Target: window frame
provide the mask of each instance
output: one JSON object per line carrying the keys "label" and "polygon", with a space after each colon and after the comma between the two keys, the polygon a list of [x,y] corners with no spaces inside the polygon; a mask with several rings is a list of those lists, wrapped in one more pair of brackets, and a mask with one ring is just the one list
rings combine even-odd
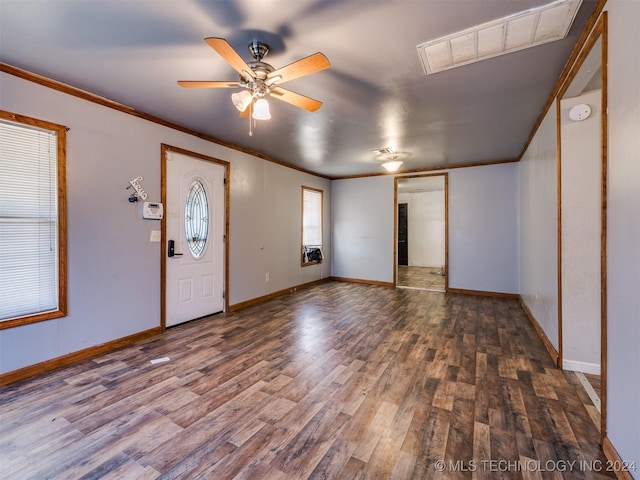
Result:
{"label": "window frame", "polygon": [[304,240],[305,210],[305,204],[304,199],[306,190],[320,195],[320,237],[321,243],[318,245],[312,245],[320,247],[321,253],[323,248],[324,222],[324,190],[306,186],[302,185],[301,190],[301,249],[300,247],[301,263],[302,267],[320,264],[322,262],[305,262],[305,256],[304,252],[305,246]]}
{"label": "window frame", "polygon": [[57,221],[58,269],[57,273],[58,279],[58,308],[55,310],[0,320],[0,330],[11,328],[62,317],[67,316],[67,222],[66,199],[66,127],[58,124],[13,113],[0,109],[0,119],[29,127],[33,127],[56,132],[57,136],[57,169],[56,173],[57,187]]}

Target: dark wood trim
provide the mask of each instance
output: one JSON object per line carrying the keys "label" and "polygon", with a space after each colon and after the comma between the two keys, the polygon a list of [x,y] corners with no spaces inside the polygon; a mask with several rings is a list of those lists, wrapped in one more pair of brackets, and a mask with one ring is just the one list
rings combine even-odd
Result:
{"label": "dark wood trim", "polygon": [[609,465],[602,467],[611,467],[613,470],[618,480],[633,480],[633,477],[628,469],[623,469],[622,467],[625,463],[620,456],[610,440],[607,436],[603,436],[602,443],[602,450],[609,462]]}
{"label": "dark wood trim", "polygon": [[557,313],[558,355],[556,362],[559,368],[563,368],[563,323],[562,268],[562,181],[561,142],[561,111],[560,98],[558,97],[555,102],[556,108],[556,190],[557,216],[556,220],[557,232],[557,296],[558,300]]}
{"label": "dark wood trim", "polygon": [[57,233],[58,247],[58,308],[53,311],[41,313],[0,321],[0,330],[16,327],[67,316],[67,216],[66,199],[67,195],[66,178],[66,137],[67,127],[59,124],[13,113],[0,109],[0,118],[9,121],[25,125],[33,126],[47,130],[57,132],[57,190],[58,210],[57,215],[58,229]]}
{"label": "dark wood trim", "polygon": [[166,201],[167,197],[166,180],[166,156],[169,146],[165,144],[161,144],[161,156],[160,160],[161,178],[161,201],[165,208],[165,212],[161,221],[161,246],[160,251],[161,265],[160,288],[160,310],[161,314],[160,319],[160,325],[163,332],[166,330],[166,266],[167,250],[166,227]]}
{"label": "dark wood trim", "polygon": [[479,296],[494,297],[498,298],[515,299],[519,299],[519,294],[515,294],[509,293],[488,291],[467,289],[453,288],[447,288],[445,293]]}
{"label": "dark wood trim", "polygon": [[371,285],[387,287],[395,287],[394,283],[390,282],[386,282],[373,280],[361,279],[345,277],[331,276],[330,279],[335,281],[351,283],[357,283]]}
{"label": "dark wood trim", "polygon": [[583,46],[593,27],[596,23],[607,1],[608,0],[599,0],[596,5],[582,32],[563,69],[549,98],[542,111],[520,153],[518,160],[522,159],[534,137],[541,125],[545,117],[558,95],[560,88],[566,80],[569,72]]}
{"label": "dark wood trim", "polygon": [[133,108],[77,88],[19,68],[0,62],[0,71],[69,95],[109,108],[173,129],[240,152],[302,172],[326,179],[331,179],[331,177],[304,169],[267,155],[227,142],[206,134],[195,131],[180,125],[146,113],[137,110]]}
{"label": "dark wood trim", "polygon": [[396,176],[401,176],[414,173],[421,173],[442,171],[442,172],[454,169],[475,167],[497,165],[508,163],[515,163],[519,161],[519,159],[505,159],[503,160],[496,160],[484,162],[472,162],[456,165],[442,165],[433,167],[418,169],[414,169],[392,172],[394,173],[385,172],[366,174],[349,175],[345,176],[331,177],[331,180],[339,180],[361,178],[381,176],[387,176],[391,175]]}
{"label": "dark wood trim", "polygon": [[601,127],[600,138],[601,142],[600,189],[601,206],[600,245],[600,272],[601,292],[600,303],[601,353],[600,357],[601,401],[601,421],[600,430],[603,440],[606,436],[607,377],[606,372],[607,358],[607,211],[608,131],[607,100],[608,96],[607,83],[608,47],[608,12],[604,11],[585,31],[577,48],[573,63],[569,65],[564,81],[558,89],[557,106],[556,112],[557,126],[558,192],[558,321],[560,356],[558,366],[562,369],[562,291],[561,286],[562,272],[561,265],[562,251],[561,240],[562,236],[561,215],[561,181],[560,176],[562,160],[561,149],[561,114],[560,101],[586,59],[599,39],[601,39],[601,69],[602,80],[601,107]]}
{"label": "dark wood trim", "polygon": [[549,354],[554,364],[558,366],[560,355],[544,332],[544,331],[537,321],[532,313],[528,307],[525,303],[521,296],[518,296],[521,305],[530,322],[533,326],[539,338],[540,338]]}
{"label": "dark wood trim", "polygon": [[603,441],[607,438],[607,370],[608,320],[607,259],[607,238],[608,174],[608,51],[608,12],[604,11],[602,16],[601,25],[602,47],[602,67],[601,122],[601,209],[601,394],[601,422],[600,429]]}
{"label": "dark wood trim", "polygon": [[327,278],[317,280],[284,289],[262,296],[235,304],[228,306],[228,312],[234,312],[250,306],[256,305],[281,296],[287,295],[294,292],[311,287],[330,280],[328,276]]}
{"label": "dark wood trim", "polygon": [[591,25],[591,29],[585,32],[586,34],[582,40],[582,42],[576,45],[577,51],[574,56],[573,63],[567,65],[570,67],[565,75],[563,83],[558,87],[557,98],[561,99],[564,95],[578,72],[578,71],[590,53],[594,45],[603,33],[604,25],[603,18],[607,17],[605,11],[602,17],[599,18],[597,22]]}
{"label": "dark wood trim", "polygon": [[398,242],[398,211],[399,207],[398,202],[398,195],[397,191],[398,185],[398,179],[402,177],[396,177],[394,179],[393,206],[393,212],[394,217],[393,222],[393,234],[392,257],[393,285],[397,286],[398,257],[398,250],[397,246]]}
{"label": "dark wood trim", "polygon": [[[228,301],[229,297],[229,246],[230,222],[229,218],[230,210],[230,173],[230,162],[206,155],[166,144],[161,144],[161,201],[166,207],[166,156],[168,152],[173,152],[205,161],[218,164],[225,168],[225,186],[224,229],[225,234],[224,249],[224,308],[226,312],[229,307]],[[160,294],[161,302],[160,308],[161,312],[161,325],[163,332],[166,328],[166,261],[167,257],[166,246],[166,214],[161,221],[161,235],[162,239],[161,252],[161,290]]]}
{"label": "dark wood trim", "polygon": [[406,179],[432,177],[440,176],[444,177],[444,206],[445,238],[444,242],[445,252],[445,291],[447,290],[449,283],[449,223],[449,207],[448,176],[448,172],[434,173],[420,175],[395,176],[394,180],[394,225],[393,236],[394,240],[393,257],[393,285],[397,285],[397,225],[398,221],[397,214],[398,202],[397,195],[398,181]]}
{"label": "dark wood trim", "polygon": [[0,375],[0,386],[6,385],[44,374],[63,367],[103,354],[111,352],[118,349],[132,344],[147,338],[153,337],[162,333],[161,327],[154,327],[154,328],[94,346],[58,357],[16,370],[5,373]]}
{"label": "dark wood trim", "polygon": [[444,180],[445,188],[444,192],[445,196],[444,203],[445,201],[445,268],[445,293],[449,287],[449,184],[448,173],[444,173]]}

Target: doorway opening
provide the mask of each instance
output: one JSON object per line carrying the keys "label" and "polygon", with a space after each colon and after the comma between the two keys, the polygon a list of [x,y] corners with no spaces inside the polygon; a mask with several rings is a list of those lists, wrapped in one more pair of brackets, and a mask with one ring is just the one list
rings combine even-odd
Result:
{"label": "doorway opening", "polygon": [[447,211],[447,173],[416,176],[399,177],[395,178],[395,201],[396,207],[395,238],[396,253],[395,257],[395,285],[400,288],[409,288],[445,292],[448,286]]}

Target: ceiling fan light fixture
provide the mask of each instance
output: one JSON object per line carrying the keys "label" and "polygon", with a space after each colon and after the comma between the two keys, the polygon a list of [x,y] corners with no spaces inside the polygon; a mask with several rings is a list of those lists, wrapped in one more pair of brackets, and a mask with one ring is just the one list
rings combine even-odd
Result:
{"label": "ceiling fan light fixture", "polygon": [[254,105],[252,117],[256,120],[267,120],[271,118],[269,107],[267,100],[263,98],[259,98]]}
{"label": "ceiling fan light fixture", "polygon": [[253,98],[252,94],[247,90],[242,90],[244,91],[233,93],[231,96],[232,101],[236,109],[241,112],[244,112],[250,104],[252,102]]}
{"label": "ceiling fan light fixture", "polygon": [[387,171],[391,173],[397,171],[403,163],[402,161],[397,160],[394,160],[383,163],[382,165]]}

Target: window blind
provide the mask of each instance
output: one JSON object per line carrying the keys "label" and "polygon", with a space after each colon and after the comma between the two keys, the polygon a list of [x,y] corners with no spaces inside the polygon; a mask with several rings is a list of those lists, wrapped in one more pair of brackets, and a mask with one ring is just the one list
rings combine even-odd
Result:
{"label": "window blind", "polygon": [[308,189],[303,189],[303,245],[312,246],[322,246],[322,192]]}
{"label": "window blind", "polygon": [[58,309],[58,259],[57,132],[2,120],[0,124],[0,320],[4,320],[52,311]]}

